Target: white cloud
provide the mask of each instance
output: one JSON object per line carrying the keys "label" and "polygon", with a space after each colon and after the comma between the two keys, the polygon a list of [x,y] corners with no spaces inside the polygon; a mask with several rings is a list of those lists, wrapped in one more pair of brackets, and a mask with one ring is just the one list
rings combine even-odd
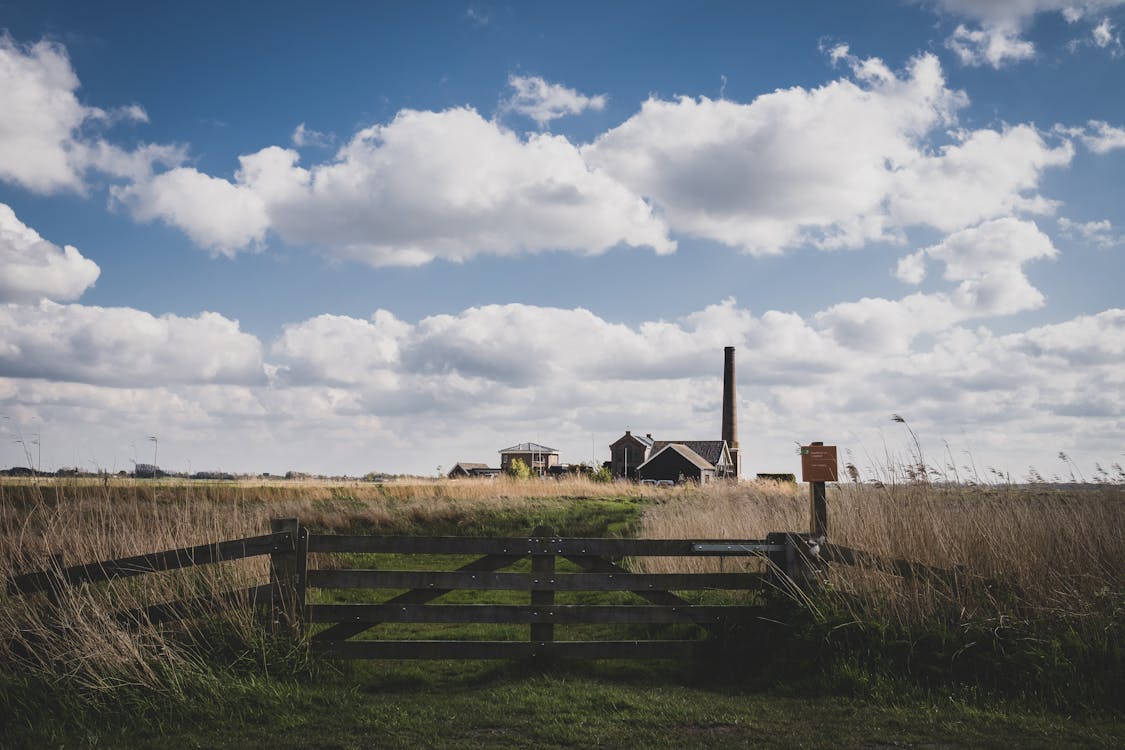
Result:
{"label": "white cloud", "polygon": [[1052,148],[1032,126],[1018,124],[999,131],[985,129],[958,134],[958,142],[943,147],[935,154],[916,153],[892,177],[893,187],[888,191],[889,211],[901,225],[925,225],[949,232],[988,219],[1020,212],[1044,214],[1054,211],[1055,203],[1035,193],[1046,168],[1068,165],[1073,156],[1073,147],[1066,141]]}
{"label": "white cloud", "polygon": [[[995,68],[1034,58],[1036,53],[1034,44],[1021,36],[1038,14],[1058,12],[1070,23],[1076,23],[1107,9],[1122,5],[1124,0],[988,0],[937,0],[937,5],[948,12],[977,22],[980,26],[975,28],[958,25],[945,45],[955,52],[962,63],[968,65],[989,65]],[[1101,29],[1107,20],[1092,30],[1094,43],[1103,48],[1110,43],[1101,44],[1101,35],[1108,37],[1109,29]]]}
{"label": "white cloud", "polygon": [[[968,97],[947,87],[938,58],[924,53],[897,73],[877,58],[859,59],[842,44],[827,52],[834,63],[847,63],[852,76],[810,90],[797,87],[764,95],[747,104],[709,99],[647,100],[633,117],[583,147],[548,132],[521,136],[465,107],[438,112],[401,110],[392,121],[362,129],[328,161],[302,167],[298,151],[274,146],[240,157],[240,168],[229,181],[184,166],[112,191],[141,220],[162,220],[187,232],[199,245],[227,255],[261,247],[271,231],[285,241],[376,266],[413,266],[439,259],[460,262],[482,254],[509,255],[554,251],[597,254],[619,245],[650,247],[663,254],[677,247],[669,231],[713,240],[756,254],[777,254],[794,247],[853,248],[875,241],[902,242],[906,227],[923,226],[950,232],[1006,215],[1052,213],[1057,204],[1038,193],[1045,170],[1071,162],[1075,132],[1057,128],[1051,144],[1030,124],[978,130],[950,130]],[[298,126],[293,139],[303,143],[309,131]]]}
{"label": "white cloud", "polygon": [[142,219],[160,218],[185,230],[200,244],[230,254],[261,242],[270,227],[286,241],[325,249],[330,254],[375,265],[419,265],[440,258],[459,262],[483,253],[502,255],[555,250],[597,254],[617,245],[648,246],[661,253],[675,250],[666,228],[645,202],[603,173],[587,166],[577,148],[564,138],[539,133],[524,140],[469,108],[438,112],[401,111],[392,122],[361,130],[329,163],[300,168],[297,152],[273,147],[240,158],[241,168],[231,182],[182,168],[115,192]]}
{"label": "white cloud", "polygon": [[334,135],[324,133],[308,128],[303,121],[295,129],[291,137],[292,144],[299,148],[307,146],[326,148],[333,146],[337,140]]}
{"label": "white cloud", "polygon": [[1051,241],[1033,222],[1004,218],[954,233],[939,243],[924,250],[926,255],[945,264],[944,279],[960,283],[951,295],[959,308],[975,316],[1010,314],[1042,306],[1044,298],[1023,273],[1023,265],[1031,261],[1054,258],[1058,254]]}
{"label": "white cloud", "polygon": [[147,122],[147,115],[139,105],[133,104],[110,112],[81,104],[75,95],[79,82],[64,48],[58,44],[42,41],[30,46],[19,45],[9,36],[0,33],[0,99],[5,105],[0,121],[0,179],[39,193],[84,190],[86,172],[96,170],[114,177],[141,179],[148,175],[156,164],[168,166],[180,163],[185,156],[182,147],[149,144],[130,151],[83,133],[83,127],[90,123],[110,124],[119,120]]}
{"label": "white cloud", "polygon": [[542,128],[549,125],[551,121],[567,115],[577,115],[589,109],[597,111],[604,109],[607,99],[605,94],[588,96],[560,84],[550,83],[538,76],[521,76],[510,74],[508,81],[509,87],[514,90],[511,96],[502,102],[500,110],[516,112],[532,119]]}
{"label": "white cloud", "polygon": [[1113,225],[1108,219],[1088,222],[1077,222],[1064,217],[1059,217],[1057,221],[1064,236],[1079,238],[1096,246],[1104,248],[1109,248],[1125,244],[1125,236],[1113,234]]}
{"label": "white cloud", "polygon": [[205,312],[191,319],[168,314],[158,317],[130,308],[110,308],[59,304],[44,300],[35,305],[11,304],[0,306],[0,376],[123,386],[148,386],[187,383],[220,383],[249,384],[265,382],[260,342],[254,337],[240,331],[238,323],[215,313]]}
{"label": "white cloud", "polygon": [[919,251],[903,257],[898,262],[894,274],[899,280],[905,283],[915,285],[920,284],[924,279],[926,274],[925,261],[925,251]]}
{"label": "white cloud", "polygon": [[1105,48],[1115,41],[1116,38],[1113,33],[1113,26],[1108,18],[1104,18],[1092,31],[1092,37],[1095,45],[1101,48]]}
{"label": "white cloud", "polygon": [[1068,142],[1052,147],[1030,125],[955,133],[955,142],[934,150],[928,145],[937,127],[953,125],[955,114],[967,101],[962,93],[948,89],[935,56],[918,56],[900,76],[877,59],[859,60],[839,46],[829,54],[850,64],[857,81],[839,80],[811,90],[795,88],[764,95],[747,104],[706,99],[648,100],[637,114],[584,149],[587,160],[654,202],[675,230],[739,247],[754,254],[772,254],[807,242],[827,248],[860,246],[870,241],[897,239],[903,227],[921,225],[951,231],[1015,212],[1049,213],[1055,205],[1036,193],[1044,169],[1069,163],[1073,151]]}
{"label": "white cloud", "polygon": [[992,25],[978,29],[971,29],[959,24],[946,42],[946,46],[955,53],[962,64],[972,66],[989,65],[997,69],[1007,64],[1030,59],[1035,56],[1035,47],[1030,41],[1020,38],[1018,29],[1003,25]]}
{"label": "white cloud", "polygon": [[44,298],[59,301],[75,300],[98,279],[100,269],[96,263],[86,258],[73,246],[60,247],[44,240],[36,231],[22,223],[9,206],[0,202],[0,266],[3,270],[0,280],[0,303],[21,302],[35,302]]}
{"label": "white cloud", "polygon": [[1120,148],[1125,148],[1125,128],[1113,126],[1104,121],[1096,120],[1090,120],[1085,128],[1076,128],[1062,129],[1068,133],[1077,136],[1088,149],[1097,154],[1104,154]]}
{"label": "white cloud", "polygon": [[128,206],[134,218],[143,221],[159,220],[183,230],[198,245],[231,258],[241,250],[254,249],[260,246],[269,227],[269,220],[263,200],[254,192],[241,184],[206,175],[192,168],[180,167],[159,174],[145,181],[112,188],[111,192],[115,199]]}
{"label": "white cloud", "polygon": [[908,352],[917,336],[927,333],[938,333],[969,319],[1012,314],[1042,306],[1045,297],[1029,281],[1023,271],[1024,263],[1057,257],[1057,252],[1050,240],[1033,222],[1003,218],[953,233],[938,243],[900,259],[895,276],[908,283],[919,284],[925,276],[925,262],[927,258],[944,263],[943,279],[958,284],[948,292],[916,293],[900,299],[869,298],[838,304],[818,313],[814,319],[843,346],[874,352]]}
{"label": "white cloud", "polygon": [[[381,310],[367,320],[325,315],[288,325],[270,348],[269,383],[262,376],[257,342],[219,315],[172,321],[136,312],[44,304],[36,308],[6,307],[0,323],[0,411],[26,423],[37,418],[47,429],[45,463],[70,463],[75,453],[120,467],[131,454],[128,442],[159,431],[162,463],[173,468],[224,466],[234,470],[409,471],[432,473],[434,464],[465,460],[493,461],[502,446],[528,438],[559,447],[568,461],[587,460],[594,435],[598,457],[626,426],[664,436],[718,436],[722,345],[738,347],[743,444],[749,471],[792,470],[792,443],[821,437],[861,454],[896,441],[879,433],[890,413],[903,412],[926,440],[957,439],[963,429],[973,434],[973,448],[1016,473],[1045,462],[1059,450],[1080,449],[1089,460],[1112,458],[1119,448],[1110,438],[1125,417],[1125,375],[1119,366],[1125,347],[1125,311],[1113,310],[1004,336],[956,325],[965,318],[954,293],[852,303],[869,317],[852,316],[846,332],[834,307],[811,319],[772,310],[756,316],[730,299],[678,319],[621,325],[584,310],[498,304],[407,322]],[[965,236],[924,251],[946,267],[951,283],[1046,252],[1020,249],[1012,243],[1032,230],[1013,227],[1005,249],[979,259]],[[931,343],[872,351],[869,345],[907,314],[924,321],[947,315],[944,325],[930,325]],[[13,373],[13,362],[70,363],[29,367]],[[1046,450],[1041,435],[1057,435]],[[983,244],[992,226],[975,237]]]}

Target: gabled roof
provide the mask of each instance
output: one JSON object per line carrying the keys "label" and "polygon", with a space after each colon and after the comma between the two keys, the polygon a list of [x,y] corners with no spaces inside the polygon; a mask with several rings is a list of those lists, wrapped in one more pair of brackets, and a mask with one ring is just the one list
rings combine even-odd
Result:
{"label": "gabled roof", "polygon": [[489,469],[488,465],[484,463],[458,462],[450,471],[460,468],[466,471],[466,472],[477,469]]}
{"label": "gabled roof", "polygon": [[628,432],[609,445],[611,447],[615,446],[627,439],[631,439],[641,444],[646,448],[650,448],[654,445],[654,440],[648,436],[632,434],[631,432]]}
{"label": "gabled roof", "polygon": [[526,443],[521,443],[499,451],[501,454],[510,453],[537,453],[552,454],[559,453],[556,449],[548,447],[536,443],[528,442]]}
{"label": "gabled roof", "polygon": [[714,470],[715,466],[685,444],[665,442],[662,448],[654,451],[652,457],[647,461],[636,469],[639,473],[647,464],[656,460],[656,458],[666,451],[672,451],[678,454],[701,470]]}
{"label": "gabled roof", "polygon": [[679,440],[677,441],[656,441],[652,448],[654,455],[668,445],[677,444],[685,446],[710,463],[712,467],[717,466],[722,460],[726,444],[724,440]]}

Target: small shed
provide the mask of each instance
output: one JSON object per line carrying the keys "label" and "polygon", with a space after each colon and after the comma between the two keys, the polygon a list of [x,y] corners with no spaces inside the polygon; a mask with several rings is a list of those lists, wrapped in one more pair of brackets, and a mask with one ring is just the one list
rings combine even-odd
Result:
{"label": "small shed", "polygon": [[704,484],[714,480],[717,476],[716,467],[686,445],[678,443],[667,443],[660,449],[654,452],[651,458],[637,468],[637,478],[643,480],[670,480],[675,482],[692,481]]}
{"label": "small shed", "polygon": [[651,449],[650,455],[655,455],[666,446],[672,444],[684,445],[709,463],[715,469],[717,478],[737,478],[736,469],[727,442],[723,440],[671,440],[667,441],[656,441]]}

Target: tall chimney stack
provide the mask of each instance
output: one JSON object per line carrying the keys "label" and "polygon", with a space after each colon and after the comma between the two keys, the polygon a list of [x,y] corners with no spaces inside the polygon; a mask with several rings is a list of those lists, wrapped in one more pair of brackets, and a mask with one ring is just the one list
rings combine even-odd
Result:
{"label": "tall chimney stack", "polygon": [[724,380],[722,422],[722,438],[728,445],[735,470],[735,477],[741,476],[741,465],[738,438],[735,365],[735,347],[727,346],[724,350]]}

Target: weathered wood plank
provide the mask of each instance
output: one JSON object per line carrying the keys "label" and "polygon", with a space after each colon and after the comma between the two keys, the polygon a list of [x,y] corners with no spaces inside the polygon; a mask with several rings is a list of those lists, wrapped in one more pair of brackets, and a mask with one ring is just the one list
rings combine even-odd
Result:
{"label": "weathered wood plank", "polygon": [[[487,555],[460,567],[456,570],[462,572],[479,571],[492,571],[512,565],[522,559],[523,555]],[[340,623],[314,635],[312,641],[345,639],[363,632],[378,623]],[[405,592],[389,600],[384,604],[425,604],[447,593],[453,589],[436,589],[426,588]],[[316,587],[311,578],[312,574],[318,571],[308,571],[308,585]]]}
{"label": "weathered wood plank", "polygon": [[367,641],[313,642],[313,654],[323,658],[352,659],[524,659],[534,657],[581,659],[667,659],[690,658],[708,652],[713,647],[705,641],[572,641],[545,643],[513,641]]}
{"label": "weathered wood plank", "polygon": [[697,605],[675,606],[647,605],[465,605],[337,604],[313,604],[306,608],[307,622],[314,623],[347,622],[374,624],[387,622],[404,623],[425,623],[582,624],[694,624],[750,621],[762,615],[762,607],[731,605]]}
{"label": "weathered wood plank", "polygon": [[[294,541],[290,534],[271,534],[248,538],[201,545],[70,567],[59,571],[59,577],[66,584],[92,583],[155,572],[244,558],[292,549]],[[8,594],[31,593],[48,589],[55,579],[51,571],[39,571],[10,578],[7,583]]]}
{"label": "weathered wood plank", "polygon": [[445,591],[456,589],[485,590],[558,591],[657,591],[715,589],[745,590],[762,588],[761,574],[739,573],[661,574],[601,573],[555,574],[427,571],[405,571],[352,569],[348,570],[308,570],[308,585],[317,588],[432,589]]}
{"label": "weathered wood plank", "polygon": [[[555,575],[555,556],[551,554],[539,554],[531,556],[532,574],[536,580],[553,579]],[[549,642],[554,640],[554,624],[548,621],[538,620],[532,622],[530,626],[530,641],[535,642]],[[553,589],[532,589],[530,596],[531,605],[542,607],[553,605],[555,598],[555,593]],[[540,538],[550,538],[554,536],[553,530],[545,526],[539,526],[533,532]]]}
{"label": "weathered wood plank", "polygon": [[[338,553],[342,552],[359,553],[490,554],[519,554],[593,555],[613,558],[648,556],[750,556],[763,554],[753,546],[767,544],[764,540],[704,539],[696,540],[673,540],[598,538],[521,537],[509,538],[323,535],[314,534],[309,537],[309,552]],[[696,550],[695,545],[713,546],[711,550]]]}

